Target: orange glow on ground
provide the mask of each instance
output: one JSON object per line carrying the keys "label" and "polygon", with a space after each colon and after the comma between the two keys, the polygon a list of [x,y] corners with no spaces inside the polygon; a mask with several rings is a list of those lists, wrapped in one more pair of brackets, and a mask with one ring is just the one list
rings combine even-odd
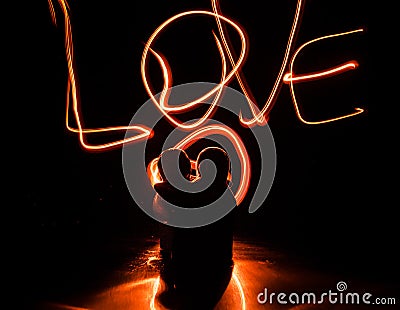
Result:
{"label": "orange glow on ground", "polygon": [[[231,283],[235,285],[237,292],[240,297],[240,300],[241,310],[246,310],[246,299],[244,291],[243,286],[240,281],[239,276],[235,270],[236,269],[233,270]],[[152,296],[150,300],[150,304],[149,306],[151,310],[156,310],[160,308],[156,306],[157,302],[156,301],[158,292],[159,292],[161,285],[161,281],[160,277],[156,277],[158,278],[153,279]]]}

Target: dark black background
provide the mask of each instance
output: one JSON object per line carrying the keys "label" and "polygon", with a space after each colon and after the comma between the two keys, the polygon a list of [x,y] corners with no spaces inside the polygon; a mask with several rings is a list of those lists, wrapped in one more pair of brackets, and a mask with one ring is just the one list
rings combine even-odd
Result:
{"label": "dark black background", "polygon": [[[317,71],[355,58],[361,66],[356,70],[324,80],[297,85],[297,93],[307,119],[316,120],[351,113],[355,107],[365,108],[367,112],[354,117],[323,125],[306,125],[297,120],[287,85],[283,86],[269,119],[277,150],[277,169],[274,184],[263,206],[254,214],[248,214],[244,203],[241,217],[237,224],[237,236],[266,242],[291,254],[294,260],[300,260],[338,272],[353,273],[368,278],[394,282],[396,269],[394,203],[388,197],[391,181],[381,175],[383,157],[374,119],[381,108],[381,101],[371,100],[372,80],[369,35],[369,11],[363,1],[307,1],[295,47],[319,36],[361,28],[367,30],[362,34],[350,35],[309,47],[298,57],[297,72]],[[12,77],[20,86],[12,99],[14,127],[10,133],[16,143],[12,145],[15,195],[9,205],[17,215],[13,220],[11,236],[18,236],[22,238],[10,238],[20,267],[29,265],[27,276],[34,278],[39,292],[41,286],[67,289],[64,280],[101,277],[94,271],[112,269],[129,251],[116,247],[127,240],[132,247],[139,246],[142,238],[152,238],[156,232],[156,223],[135,206],[123,179],[120,149],[92,153],[80,148],[78,137],[65,129],[65,91],[67,83],[67,68],[65,59],[63,17],[56,2],[58,27],[53,26],[46,0],[22,7],[21,17],[9,25],[15,35],[10,50],[18,56]],[[188,9],[211,9],[210,1],[102,2],[89,0],[70,2],[76,61],[84,121],[87,128],[128,124],[135,111],[148,99],[140,75],[140,62],[144,44],[155,28],[170,16]],[[222,11],[242,25],[248,34],[250,49],[243,71],[260,107],[268,96],[282,61],[296,3],[292,0],[263,3],[259,1],[221,2]],[[170,28],[155,46],[168,60],[173,72],[174,84],[199,81],[218,82],[220,74],[220,60],[210,31],[217,29],[211,17],[187,18]],[[160,90],[160,71],[153,61],[148,69],[155,89]],[[112,141],[123,136],[107,135],[89,142]],[[256,160],[253,166],[255,176],[258,172]],[[235,81],[229,86],[239,89]],[[151,140],[156,146],[158,136]],[[111,247],[119,250],[106,252]]]}

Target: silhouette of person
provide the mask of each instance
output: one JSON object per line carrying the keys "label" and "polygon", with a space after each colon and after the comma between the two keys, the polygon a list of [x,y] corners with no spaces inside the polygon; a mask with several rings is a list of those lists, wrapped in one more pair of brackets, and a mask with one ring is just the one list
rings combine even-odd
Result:
{"label": "silhouette of person", "polygon": [[[184,303],[184,308],[197,309],[212,309],[221,297],[229,283],[233,267],[232,251],[233,239],[234,210],[215,222],[204,226],[192,228],[182,228],[168,226],[168,218],[160,231],[160,249],[164,265],[161,276],[169,289],[173,288],[180,301]],[[156,184],[155,208],[162,212],[162,207],[158,195],[169,202],[184,208],[197,208],[206,206],[216,201],[221,197],[225,197],[220,202],[236,204],[235,199],[228,183],[228,176],[230,169],[230,163],[228,155],[221,147],[207,147],[197,156],[197,177],[191,182],[195,182],[204,176],[210,173],[213,168],[206,160],[211,160],[217,168],[215,177],[211,184],[203,192],[189,193],[180,191],[166,181]],[[160,157],[164,157],[163,161],[159,160],[159,171],[164,180],[163,173],[163,165],[169,164],[167,159],[175,160],[179,152],[179,167],[184,177],[190,180],[190,160],[184,151],[178,150],[167,150],[162,153]]]}
{"label": "silhouette of person", "polygon": [[[178,232],[182,232],[175,237],[174,258],[180,264],[184,264],[187,257],[191,254],[191,260],[201,262],[203,264],[208,263],[212,266],[225,266],[232,263],[233,221],[233,212],[229,212],[226,216],[219,220],[208,225],[191,229],[178,230]],[[204,161],[209,159],[216,165],[216,174],[214,179],[210,186],[201,193],[191,193],[191,203],[184,207],[191,208],[196,208],[208,205],[218,200],[223,195],[228,195],[232,202],[234,200],[234,196],[228,185],[228,175],[230,168],[230,163],[229,158],[224,150],[218,147],[208,147],[199,153],[197,160],[199,178],[204,174],[212,173],[213,167]]]}
{"label": "silhouette of person", "polygon": [[172,265],[172,251],[174,240],[176,233],[176,228],[168,225],[169,223],[169,215],[164,208],[163,203],[163,199],[176,205],[187,205],[188,201],[184,201],[188,199],[186,194],[180,191],[168,182],[165,174],[163,165],[174,165],[177,158],[179,171],[175,171],[175,173],[182,173],[182,176],[188,180],[190,179],[191,165],[190,160],[185,151],[178,149],[168,149],[162,152],[157,163],[157,167],[162,180],[162,182],[154,184],[154,188],[157,194],[156,194],[153,201],[153,210],[157,217],[164,220],[159,226],[159,238],[160,254],[162,261],[162,265],[160,271],[160,275],[166,285],[166,292],[168,292],[174,288],[174,268]]}
{"label": "silhouette of person", "polygon": [[157,163],[158,170],[163,182],[155,183],[154,187],[157,193],[154,199],[153,208],[154,212],[157,213],[158,217],[164,220],[164,224],[160,226],[160,248],[163,254],[171,251],[173,230],[171,226],[168,225],[169,214],[163,209],[163,205],[160,196],[167,201],[179,206],[185,203],[184,199],[188,198],[186,194],[173,186],[168,182],[164,172],[165,170],[163,165],[168,165],[173,166],[178,158],[178,167],[179,171],[171,171],[177,174],[181,173],[183,177],[189,181],[190,180],[191,164],[190,160],[185,151],[178,149],[168,149],[162,152]]}

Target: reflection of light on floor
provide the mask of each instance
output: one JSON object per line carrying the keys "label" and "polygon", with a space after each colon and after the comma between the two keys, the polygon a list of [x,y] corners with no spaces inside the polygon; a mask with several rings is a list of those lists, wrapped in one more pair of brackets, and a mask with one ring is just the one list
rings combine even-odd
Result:
{"label": "reflection of light on floor", "polygon": [[[234,268],[232,275],[233,282],[238,290],[241,301],[241,308],[242,310],[246,310],[246,300],[242,284],[241,285],[240,279],[237,268]],[[154,279],[149,279],[147,280],[154,281],[152,289],[152,295],[150,301],[150,309],[152,310],[156,310],[156,297],[160,287],[160,277],[158,277]]]}
{"label": "reflection of light on floor", "polygon": [[51,308],[53,310],[90,310],[87,308],[76,307],[68,305],[56,303],[47,303],[43,306]]}
{"label": "reflection of light on floor", "polygon": [[[235,287],[235,291],[237,292],[240,297],[241,310],[246,310],[246,298],[242,283],[243,281],[242,277],[239,270],[235,264],[232,274],[232,279],[230,284]],[[136,281],[130,284],[132,286],[153,282],[152,288],[152,292],[149,306],[151,310],[157,310],[157,303],[156,301],[157,295],[161,287],[161,280],[159,276],[158,277]],[[160,259],[158,256],[150,255],[146,258],[146,265],[150,266],[152,262]]]}
{"label": "reflection of light on floor", "polygon": [[[214,310],[226,310],[267,309],[274,310],[315,309],[314,305],[283,305],[271,302],[267,305],[259,304],[256,295],[268,288],[268,292],[282,292],[288,295],[292,292],[305,291],[303,292],[325,291],[332,289],[332,285],[336,285],[338,279],[335,274],[328,274],[298,265],[293,258],[270,249],[266,246],[248,242],[235,241],[234,246],[234,267],[230,282],[221,298],[215,306]],[[109,287],[82,297],[73,298],[57,303],[45,302],[40,309],[47,310],[86,310],[90,309],[101,310],[123,310],[138,309],[165,310],[169,309],[159,301],[158,297],[167,287],[160,277],[159,268],[161,263],[159,256],[155,253],[158,249],[158,245],[146,249],[134,259],[134,269],[116,271],[114,278],[110,279]],[[366,286],[371,289],[382,289],[374,283],[367,283],[359,282],[360,289]],[[317,309],[333,310],[331,304],[320,304]]]}
{"label": "reflection of light on floor", "polygon": [[[159,270],[162,262],[159,254],[158,243],[146,249],[139,255],[134,260],[133,268],[128,271],[124,271],[117,276],[114,283],[106,289],[86,297],[85,300],[74,301],[68,304],[74,304],[84,308],[51,308],[51,310],[79,310],[94,309],[98,310],[109,309],[118,310],[133,309],[168,310],[158,299],[158,297],[166,287],[160,277]],[[232,273],[231,280],[220,300],[215,307],[216,310],[223,309],[239,309],[243,310],[250,309],[258,309],[257,300],[249,297],[255,292],[259,292],[267,283],[271,285],[278,281],[287,278],[275,269],[273,264],[268,263],[267,259],[271,259],[271,253],[267,250],[248,243],[234,242],[234,260],[235,264]]]}
{"label": "reflection of light on floor", "polygon": [[245,310],[246,308],[246,301],[245,296],[242,285],[239,278],[237,270],[237,268],[234,268],[233,272],[232,277],[238,289],[240,296],[241,300],[242,310]]}
{"label": "reflection of light on floor", "polygon": [[161,259],[157,256],[150,256],[147,260],[146,265],[151,266],[152,266],[152,262],[157,261],[158,261]]}
{"label": "reflection of light on floor", "polygon": [[158,277],[154,280],[153,289],[151,300],[150,303],[150,308],[151,310],[155,310],[156,309],[155,304],[155,300],[157,293],[159,289],[160,283],[160,277]]}
{"label": "reflection of light on floor", "polygon": [[131,283],[126,284],[125,287],[126,288],[132,288],[136,286],[143,285],[150,283],[157,280],[159,278],[148,278],[150,279],[145,279],[136,281]]}
{"label": "reflection of light on floor", "polygon": [[152,299],[153,289],[158,280],[158,276],[151,276],[153,277],[139,279],[111,287],[99,293],[92,295],[86,300],[85,304],[89,309],[104,310],[113,309],[111,310],[134,309],[148,309]]}

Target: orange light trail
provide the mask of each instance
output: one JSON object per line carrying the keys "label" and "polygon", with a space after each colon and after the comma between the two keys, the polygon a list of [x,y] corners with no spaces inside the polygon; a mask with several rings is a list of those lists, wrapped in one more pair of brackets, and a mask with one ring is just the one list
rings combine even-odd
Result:
{"label": "orange light trail", "polygon": [[[293,63],[299,52],[306,46],[320,40],[362,31],[362,29],[322,37],[306,42],[295,51],[291,59],[288,73],[284,74],[287,67],[295,36],[300,24],[299,20],[303,10],[304,5],[302,0],[297,1],[296,9],[283,60],[272,90],[263,108],[259,110],[253,98],[241,71],[247,52],[247,40],[244,30],[236,23],[222,14],[217,0],[211,0],[212,11],[199,10],[187,11],[177,14],[163,22],[151,35],[145,45],[142,56],[141,65],[141,72],[144,88],[157,108],[171,124],[184,130],[195,129],[207,121],[215,110],[223,88],[235,77],[247,100],[250,109],[253,115],[252,119],[245,120],[240,112],[239,118],[241,123],[246,126],[259,125],[264,125],[275,102],[282,83],[289,84],[291,93],[297,116],[303,123],[314,125],[338,120],[362,113],[363,109],[357,108],[354,113],[322,121],[307,121],[302,117],[293,87],[294,83],[309,81],[316,79],[325,78],[334,74],[339,74],[357,67],[357,61],[352,61],[337,67],[310,74],[294,76],[293,71]],[[178,106],[172,106],[168,104],[168,100],[172,85],[172,72],[168,65],[167,60],[151,48],[152,45],[166,27],[184,17],[194,15],[210,16],[215,18],[221,40],[213,33],[221,59],[222,65],[221,78],[219,84],[210,91],[197,99]],[[86,150],[106,150],[127,143],[147,139],[152,136],[152,130],[143,125],[121,126],[88,129],[83,127],[79,110],[79,101],[77,93],[76,74],[73,58],[73,50],[72,29],[69,16],[69,7],[66,0],[58,0],[64,16],[65,42],[68,70],[66,126],[69,131],[78,133],[80,143]],[[149,85],[146,70],[147,58],[149,52],[153,54],[158,62],[163,72],[164,85],[158,102]],[[86,134],[101,133],[113,131],[126,131],[128,130],[138,131],[138,134],[127,138],[103,144],[87,144],[86,139]],[[182,113],[194,108],[214,95],[212,103],[203,116],[196,121],[189,124],[178,121],[169,113]],[[223,29],[221,20],[233,27],[240,37],[241,49],[239,57],[235,60]],[[72,128],[69,123],[70,96],[72,100],[72,107],[77,128]],[[52,1],[48,0],[49,8],[53,23],[57,26],[55,10]],[[232,69],[228,74],[224,50],[228,56]]]}
{"label": "orange light trail", "polygon": [[52,1],[53,0],[48,0],[48,4],[51,16],[51,17],[53,24],[57,26],[56,16],[54,8]]}
{"label": "orange light trail", "polygon": [[160,174],[157,166],[159,158],[160,157],[156,157],[150,162],[147,168],[147,173],[152,186],[154,187],[155,184],[160,183],[163,181],[163,180]]}
{"label": "orange light trail", "polygon": [[[157,101],[154,96],[147,81],[146,72],[146,64],[147,52],[145,47],[142,63],[142,76],[146,89],[149,93],[152,100],[163,114],[169,117],[167,111],[173,112],[186,111],[193,108],[198,104],[206,100],[214,94],[209,92],[198,99],[178,106],[172,106],[168,105],[168,100],[171,89],[172,71],[168,65],[167,60],[152,49],[150,47],[151,42],[146,44],[147,48],[157,59],[163,72],[164,82],[163,90],[160,95],[160,102]],[[175,121],[172,117],[168,118],[175,126],[188,129],[197,127],[208,118],[211,112],[215,107],[221,94],[222,88],[218,85],[217,93],[210,107],[203,117],[204,120],[196,122],[195,125],[183,125],[183,123]],[[226,60],[219,39],[214,35],[221,57],[222,65],[222,74],[221,81],[224,81],[226,74]]]}
{"label": "orange light trail", "polygon": [[284,84],[290,84],[291,82],[296,83],[315,80],[316,79],[320,79],[343,73],[350,70],[356,69],[358,66],[358,62],[354,61],[350,61],[346,63],[329,69],[327,69],[322,71],[299,75],[292,76],[292,73],[288,73],[284,75],[283,80]]}
{"label": "orange light trail", "polygon": [[[311,125],[321,124],[335,121],[346,118],[351,117],[364,112],[364,110],[360,108],[355,108],[355,112],[351,113],[341,116],[324,120],[316,121],[309,121],[305,120],[301,114],[299,106],[296,98],[293,84],[295,83],[291,78],[289,81],[290,88],[290,92],[297,116],[303,123]],[[297,56],[303,48],[315,42],[320,41],[326,39],[347,35],[362,32],[364,29],[356,29],[358,30],[349,31],[341,33],[323,36],[307,42],[300,46],[294,53],[290,62],[290,66],[289,77],[296,77],[293,73],[293,68],[294,62]],[[335,68],[337,69],[326,70],[319,73],[320,78],[332,75],[338,71],[347,71],[348,68],[353,69],[357,67],[356,62],[350,62],[340,67]],[[310,74],[309,76],[303,76],[303,82],[311,79]]]}
{"label": "orange light trail", "polygon": [[[77,86],[75,77],[76,73],[73,57],[73,48],[72,29],[69,16],[69,6],[65,0],[57,0],[64,14],[65,40],[66,54],[68,69],[67,101],[66,108],[66,126],[69,131],[78,133],[80,142],[83,147],[88,150],[105,150],[120,146],[125,143],[144,140],[152,136],[152,131],[143,125],[125,126],[121,126],[87,129],[83,128],[80,114],[79,113],[79,101],[77,93]],[[132,130],[140,132],[138,134],[129,138],[115,141],[103,144],[88,144],[86,141],[85,135],[91,133],[98,133],[114,131],[126,131],[128,130]],[[73,128],[69,126],[69,119],[70,95],[72,98],[72,105],[76,123],[78,128]],[[49,0],[49,6],[53,21],[56,25],[56,18],[52,2]]]}
{"label": "orange light trail", "polygon": [[[245,146],[242,140],[236,132],[226,125],[220,124],[214,124],[212,125],[208,125],[198,129],[190,134],[179,142],[172,148],[185,150],[198,140],[214,134],[225,136],[233,145],[239,157],[241,165],[241,175],[238,188],[235,194],[235,198],[238,205],[243,201],[249,187],[251,172],[251,163]],[[153,186],[157,183],[162,182],[162,179],[159,173],[157,165],[159,158],[158,156],[148,164],[147,171],[150,181]],[[197,162],[192,160],[191,162],[192,168],[197,171]],[[231,175],[227,178],[230,179]]]}
{"label": "orange light trail", "polygon": [[157,277],[154,281],[153,285],[152,294],[150,302],[150,309],[152,310],[156,310],[155,301],[157,293],[159,289],[160,283],[160,277]]}
{"label": "orange light trail", "polygon": [[240,160],[241,164],[241,176],[239,186],[235,194],[235,198],[238,205],[242,202],[246,194],[249,187],[250,182],[251,170],[250,159],[247,152],[246,148],[243,142],[237,133],[229,127],[223,124],[213,124],[198,129],[183,139],[177,144],[173,147],[179,149],[186,149],[196,141],[200,139],[210,135],[217,134],[222,135],[229,139],[235,148]]}
{"label": "orange light trail", "polygon": [[[245,84],[248,85],[238,71],[236,77],[239,84],[243,92],[246,97],[254,119],[245,120],[240,114],[240,122],[244,125],[251,126],[256,124],[261,125],[265,124],[267,117],[275,102],[281,86],[281,82],[290,54],[291,49],[298,27],[303,5],[301,0],[298,0],[296,8],[295,15],[285,52],[283,61],[280,70],[276,79],[272,90],[263,108],[259,111],[253,103],[255,100],[249,96],[250,91],[246,88]],[[221,36],[225,49],[227,52],[232,65],[235,65],[229,45],[225,37],[223,29],[219,19],[220,14],[219,9],[218,0],[212,0],[212,4],[213,10],[216,14],[216,18],[219,32]]]}
{"label": "orange light trail", "polygon": [[[356,112],[339,117],[333,118],[326,120],[310,122],[304,120],[300,113],[298,104],[294,94],[293,83],[315,80],[342,73],[352,69],[356,69],[359,64],[355,61],[351,61],[336,67],[311,74],[295,76],[293,73],[293,64],[296,57],[300,50],[306,46],[317,41],[325,39],[363,31],[362,29],[320,37],[306,42],[295,51],[290,62],[289,73],[283,74],[287,66],[295,35],[300,24],[299,20],[303,10],[304,5],[302,0],[298,0],[294,17],[282,64],[272,90],[263,108],[259,112],[257,106],[252,102],[255,102],[254,98],[248,94],[251,92],[246,85],[248,85],[244,78],[239,70],[235,72],[236,78],[246,98],[253,115],[253,119],[244,120],[241,113],[239,117],[240,121],[243,125],[251,126],[256,124],[261,125],[265,124],[271,110],[276,101],[282,82],[290,84],[291,94],[296,111],[296,114],[301,122],[311,125],[315,125],[335,121],[362,113],[364,110],[360,108],[355,108]],[[219,5],[218,0],[212,0],[212,6],[215,14],[219,32],[225,49],[229,57],[231,64],[235,65],[229,45],[227,41],[220,21],[221,11]]]}
{"label": "orange light trail", "polygon": [[[297,56],[306,46],[321,40],[362,32],[362,29],[324,36],[309,41],[303,44],[292,53],[295,38],[300,26],[300,18],[304,9],[304,0],[297,1],[294,17],[280,68],[270,93],[262,108],[258,107],[242,71],[247,54],[248,44],[244,29],[231,19],[222,14],[218,0],[211,0],[212,11],[200,10],[186,11],[175,15],[165,21],[154,31],[145,44],[141,60],[141,75],[145,90],[160,113],[173,125],[183,130],[195,130],[174,147],[186,149],[197,140],[212,134],[218,134],[227,137],[234,146],[241,163],[241,174],[239,186],[235,194],[238,205],[243,200],[249,187],[251,172],[250,160],[244,144],[236,132],[227,126],[223,125],[209,125],[203,126],[211,117],[216,109],[223,90],[235,77],[246,99],[252,114],[252,118],[244,119],[243,115],[239,113],[239,121],[243,126],[265,125],[283,84],[288,84],[290,88],[290,93],[298,119],[305,124],[316,125],[351,117],[364,112],[362,108],[355,108],[354,112],[338,117],[317,121],[311,121],[305,120],[301,113],[294,89],[294,84],[316,80],[347,72],[358,68],[358,63],[353,60],[331,68],[307,74],[294,74],[293,66]],[[170,105],[168,101],[172,86],[172,71],[168,64],[167,59],[153,49],[152,45],[167,27],[185,17],[196,16],[213,17],[217,23],[219,37],[213,32],[214,37],[221,60],[221,74],[219,83],[211,90],[195,100],[178,105]],[[78,134],[80,145],[87,150],[108,150],[128,143],[141,141],[151,138],[153,134],[152,130],[141,124],[129,126],[114,126],[98,128],[84,128],[80,110],[80,102],[73,54],[74,54],[72,30],[69,14],[70,9],[66,0],[57,0],[64,15],[65,48],[68,71],[68,76],[66,106],[66,117],[65,121],[67,130]],[[149,52],[154,56],[161,69],[164,82],[158,102],[149,84],[147,73],[147,65]],[[93,134],[128,130],[137,132],[135,136],[102,144],[91,144],[87,142],[87,134]],[[195,108],[212,97],[212,103],[202,117],[191,123],[183,123],[171,115],[177,113],[183,113]],[[228,43],[227,36],[224,31],[222,22],[231,26],[239,36],[241,48],[238,58],[234,59],[232,50]],[[157,170],[157,157],[148,165],[148,174],[153,184],[161,180]],[[238,276],[235,271],[232,276],[240,295],[242,309],[246,309],[245,295]],[[156,309],[155,298],[160,285],[160,278],[150,279],[154,281],[150,305],[150,309]],[[57,26],[56,14],[52,0],[48,0],[49,9],[53,23]],[[69,125],[70,109],[72,109],[76,128]],[[227,68],[227,58],[230,64],[230,72]],[[197,163],[192,160],[192,167],[196,167]]]}
{"label": "orange light trail", "polygon": [[234,268],[232,275],[232,277],[236,286],[237,286],[240,295],[241,301],[241,306],[242,310],[245,310],[246,308],[246,300],[242,284],[241,283],[238,274],[236,270],[236,268]]}
{"label": "orange light trail", "polygon": [[[259,125],[265,125],[283,83],[289,84],[290,91],[296,114],[301,122],[311,125],[327,123],[354,116],[365,111],[356,107],[355,112],[338,117],[317,121],[311,121],[305,120],[301,113],[294,89],[294,84],[324,78],[358,68],[357,61],[349,61],[339,66],[308,74],[295,75],[293,71],[294,62],[297,56],[303,48],[315,42],[330,38],[362,32],[362,29],[324,36],[308,41],[295,50],[290,60],[288,73],[284,74],[288,64],[295,36],[300,24],[299,20],[304,7],[304,1],[298,0],[294,18],[280,69],[271,92],[263,108],[259,110],[253,99],[241,70],[246,56],[247,48],[247,38],[243,29],[236,23],[222,14],[217,0],[211,0],[213,12],[202,10],[186,11],[175,15],[163,22],[151,35],[145,45],[141,61],[141,73],[144,87],[155,106],[170,123],[179,128],[185,130],[198,129],[176,147],[191,145],[190,139],[196,140],[200,136],[216,133],[223,134],[233,142],[241,160],[242,170],[240,185],[236,195],[237,201],[242,201],[249,185],[250,175],[250,161],[245,148],[237,134],[231,129],[225,126],[213,125],[204,130],[200,127],[210,118],[216,108],[223,89],[235,76],[243,92],[253,115],[252,119],[245,120],[240,112],[239,117],[240,123],[246,126]],[[176,106],[169,105],[168,101],[172,85],[172,72],[165,57],[155,51],[151,47],[166,27],[184,17],[195,15],[206,16],[215,18],[221,40],[213,33],[221,59],[222,67],[220,82],[210,91],[195,100]],[[152,130],[143,125],[121,126],[88,129],[83,127],[79,111],[80,103],[77,93],[76,72],[73,57],[73,50],[72,29],[69,16],[69,7],[66,0],[58,0],[64,16],[65,40],[66,55],[68,67],[68,75],[66,113],[66,127],[70,131],[78,134],[80,143],[86,150],[106,150],[132,142],[145,140],[153,136]],[[158,102],[149,85],[146,69],[147,60],[149,52],[154,55],[162,70],[164,82],[159,101]],[[86,142],[86,135],[89,134],[132,130],[138,132],[135,136],[103,144],[90,144]],[[214,95],[212,103],[203,116],[196,121],[189,124],[181,122],[169,114],[182,113],[194,108]],[[239,36],[241,44],[241,50],[237,60],[233,59],[233,54],[227,40],[221,21],[231,25]],[[72,98],[72,108],[77,128],[69,126],[69,111]],[[48,0],[50,14],[55,25],[57,24],[55,11],[52,2]],[[150,173],[154,182],[158,181],[153,165]],[[227,64],[225,54],[227,54],[231,65],[231,71],[227,74]]]}
{"label": "orange light trail", "polygon": [[[193,129],[198,127],[204,123],[209,118],[217,103],[224,86],[228,84],[228,83],[243,64],[246,52],[246,38],[243,30],[235,23],[231,20],[221,15],[208,11],[187,11],[176,15],[168,19],[155,30],[146,43],[142,56],[141,67],[142,78],[145,89],[153,102],[158,109],[166,118],[170,123],[182,129]],[[238,33],[240,37],[242,45],[240,55],[236,64],[234,64],[231,72],[226,76],[226,62],[222,47],[218,39],[214,33],[214,35],[222,61],[222,75],[220,83],[210,91],[196,100],[174,107],[168,106],[164,99],[168,97],[167,93],[169,88],[171,87],[169,78],[172,76],[171,72],[167,72],[167,66],[164,59],[151,49],[152,44],[160,33],[165,28],[173,22],[188,15],[201,15],[212,16],[221,19],[231,25]],[[160,98],[160,102],[157,101],[149,85],[146,72],[147,65],[147,56],[149,50],[155,55],[163,71],[164,84]],[[213,96],[215,95],[213,102],[210,106],[205,115],[195,122],[190,124],[183,124],[168,114],[168,111],[180,112],[184,112]]]}

